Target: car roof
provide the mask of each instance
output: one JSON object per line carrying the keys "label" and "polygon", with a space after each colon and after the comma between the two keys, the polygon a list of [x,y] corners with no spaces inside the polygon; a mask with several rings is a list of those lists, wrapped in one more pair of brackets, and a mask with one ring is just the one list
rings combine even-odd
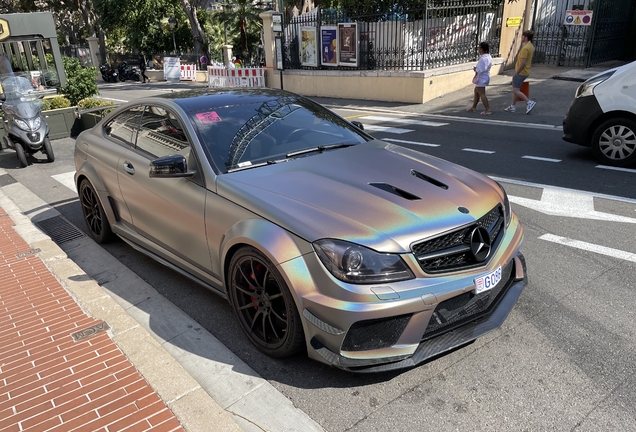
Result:
{"label": "car roof", "polygon": [[294,94],[283,90],[267,88],[216,88],[212,89],[206,89],[182,91],[154,96],[156,98],[169,99],[187,111],[196,111],[202,109],[207,109],[214,107],[260,103],[274,100],[284,97],[295,97],[300,98],[300,96]]}

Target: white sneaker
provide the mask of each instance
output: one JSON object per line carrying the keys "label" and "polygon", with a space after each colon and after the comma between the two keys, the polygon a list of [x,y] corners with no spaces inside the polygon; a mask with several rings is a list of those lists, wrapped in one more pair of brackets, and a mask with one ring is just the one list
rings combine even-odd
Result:
{"label": "white sneaker", "polygon": [[536,102],[532,100],[529,100],[527,103],[526,115],[527,114],[529,114],[532,109],[533,109],[536,104]]}
{"label": "white sneaker", "polygon": [[508,107],[504,109],[504,111],[511,112],[516,112],[516,107],[512,105],[508,106]]}

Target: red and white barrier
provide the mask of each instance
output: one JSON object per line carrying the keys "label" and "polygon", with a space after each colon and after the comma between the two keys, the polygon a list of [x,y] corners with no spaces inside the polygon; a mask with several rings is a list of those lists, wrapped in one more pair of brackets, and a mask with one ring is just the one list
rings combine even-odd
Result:
{"label": "red and white barrier", "polygon": [[181,75],[180,79],[183,81],[195,81],[196,79],[196,65],[180,65],[181,71]]}
{"label": "red and white barrier", "polygon": [[264,68],[246,68],[228,69],[216,67],[208,67],[208,79],[209,87],[265,87],[265,83]]}

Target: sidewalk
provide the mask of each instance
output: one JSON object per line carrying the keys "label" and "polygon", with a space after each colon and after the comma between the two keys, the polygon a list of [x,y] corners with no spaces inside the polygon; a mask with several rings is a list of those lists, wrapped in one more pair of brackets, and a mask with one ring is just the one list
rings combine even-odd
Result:
{"label": "sidewalk", "polygon": [[[25,431],[183,431],[240,430],[232,418],[200,387],[196,381],[133,320],[49,238],[36,229],[0,190],[0,336],[0,432]],[[60,275],[67,275],[64,287],[58,279]]]}

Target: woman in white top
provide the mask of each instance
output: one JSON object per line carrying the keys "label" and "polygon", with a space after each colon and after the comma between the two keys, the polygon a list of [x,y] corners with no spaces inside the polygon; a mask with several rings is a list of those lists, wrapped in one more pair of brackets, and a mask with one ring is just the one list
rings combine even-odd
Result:
{"label": "woman in white top", "polygon": [[484,105],[485,111],[481,111],[481,115],[490,115],[491,113],[488,100],[485,93],[485,87],[490,83],[490,71],[492,64],[492,58],[489,53],[489,46],[487,42],[481,42],[478,47],[478,51],[480,55],[477,65],[474,67],[475,75],[473,82],[475,84],[473,104],[467,111],[474,112],[480,99]]}

